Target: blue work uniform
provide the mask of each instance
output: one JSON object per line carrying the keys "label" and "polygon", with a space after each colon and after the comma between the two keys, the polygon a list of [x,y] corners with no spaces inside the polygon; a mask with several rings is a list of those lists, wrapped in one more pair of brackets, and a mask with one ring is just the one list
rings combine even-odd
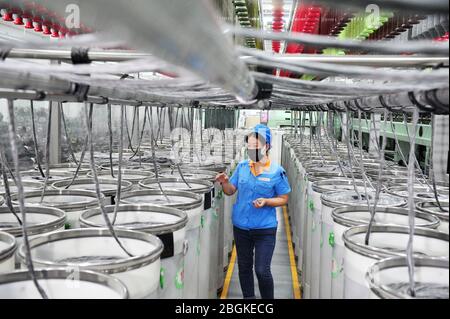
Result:
{"label": "blue work uniform", "polygon": [[265,229],[276,228],[278,224],[276,213],[276,208],[267,206],[258,209],[253,206],[253,202],[260,198],[265,198],[269,199],[283,195],[289,194],[291,191],[285,170],[279,165],[273,163],[261,174],[256,176],[252,173],[250,161],[248,160],[239,163],[229,182],[238,189],[237,200],[233,207],[232,221],[234,226],[240,229],[244,230]]}

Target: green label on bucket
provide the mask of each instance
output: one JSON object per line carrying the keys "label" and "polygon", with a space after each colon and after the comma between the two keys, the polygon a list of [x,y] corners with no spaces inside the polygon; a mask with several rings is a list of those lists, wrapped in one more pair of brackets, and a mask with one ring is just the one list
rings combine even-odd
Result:
{"label": "green label on bucket", "polygon": [[203,216],[201,216],[201,227],[204,228],[205,226],[205,217]]}
{"label": "green label on bucket", "polygon": [[332,247],[336,246],[335,245],[335,236],[333,232],[329,233],[329,245]]}
{"label": "green label on bucket", "polygon": [[165,285],[165,269],[163,268],[161,268],[160,273],[160,285],[161,289],[164,289]]}
{"label": "green label on bucket", "polygon": [[315,211],[313,210],[315,209],[313,200],[309,200],[308,202],[308,206],[311,211]]}

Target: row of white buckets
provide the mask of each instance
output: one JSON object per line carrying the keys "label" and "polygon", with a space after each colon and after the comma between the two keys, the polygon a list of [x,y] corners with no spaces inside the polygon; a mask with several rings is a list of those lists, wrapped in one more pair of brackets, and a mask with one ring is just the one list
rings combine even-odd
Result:
{"label": "row of white buckets", "polygon": [[[130,191],[131,183],[124,180],[121,202],[118,211],[114,215],[115,189],[117,184],[112,180],[100,179],[102,195],[101,199],[110,220],[116,215],[115,228],[120,242],[132,256],[123,251],[106,228],[106,224],[94,192],[91,179],[79,179],[68,189],[63,189],[69,184],[67,180],[55,183],[53,187],[58,189],[48,189],[41,203],[41,191],[27,192],[25,197],[31,254],[36,269],[36,276],[46,292],[50,288],[49,298],[89,298],[93,296],[101,298],[166,298],[175,299],[216,298],[223,285],[224,273],[232,247],[231,226],[231,207],[226,211],[223,195],[211,183],[218,171],[228,170],[237,164],[238,158],[226,167],[211,166],[209,171],[183,168],[185,180],[180,179],[177,171],[163,171],[158,181],[165,192],[160,191],[158,182],[150,177],[133,186],[142,190]],[[0,226],[3,231],[0,238],[0,295],[6,290],[12,293],[6,293],[9,299],[21,294],[21,298],[32,298],[39,297],[29,273],[18,268],[27,269],[21,228],[14,216],[7,207],[0,207]],[[92,287],[96,294],[84,294],[85,287]],[[71,286],[70,292],[61,291],[62,284]],[[18,196],[12,195],[13,204],[17,204]],[[80,282],[74,289],[74,279]]]}
{"label": "row of white buckets", "polygon": [[[382,193],[377,208],[374,223],[369,239],[368,246],[364,244],[371,213],[367,207],[367,202],[374,204],[375,192],[355,174],[355,179],[342,178],[341,170],[332,165],[324,158],[313,165],[302,162],[296,149],[301,146],[290,139],[286,139],[283,144],[282,161],[287,171],[293,190],[289,203],[289,207],[295,250],[298,261],[297,266],[305,298],[318,299],[367,298],[377,296],[382,297],[395,296],[401,298],[406,296],[402,293],[372,293],[380,290],[372,274],[370,285],[366,275],[373,265],[384,262],[385,258],[400,258],[404,263],[396,261],[395,267],[402,268],[406,262],[406,250],[409,233],[408,209],[403,208],[406,204],[405,198]],[[415,216],[416,233],[414,239],[414,254],[415,262],[424,264],[424,259],[448,260],[449,251],[448,240],[448,217],[430,213],[438,210],[432,202],[418,206]],[[426,285],[428,279],[420,279],[424,270],[429,271],[436,270],[435,276],[441,278],[440,284],[446,286],[448,295],[448,277],[440,275],[441,271],[435,269],[448,268],[448,262],[437,262],[435,268],[416,267],[419,285],[422,290],[433,285]],[[393,289],[408,286],[408,272],[405,271],[397,285],[392,285]],[[439,232],[446,228],[447,232]]]}
{"label": "row of white buckets", "polygon": [[[335,240],[331,245],[331,277],[329,275],[331,287],[331,295],[332,299],[350,298],[356,295],[351,288],[351,275],[346,275],[351,264],[351,260],[346,260],[346,256],[351,253],[350,244],[347,249],[344,240],[344,233],[353,227],[357,227],[360,225],[368,225],[370,216],[366,206],[344,206],[332,210],[332,230]],[[387,224],[408,226],[408,210],[401,208],[383,208],[379,207],[376,211],[375,220],[376,224]],[[434,216],[417,212],[415,219],[416,226],[422,228],[436,228],[439,224],[439,220]],[[398,249],[390,249],[393,257],[395,252],[404,250],[406,246]],[[360,273],[365,271],[362,267],[358,273],[360,283],[364,282]],[[372,234],[369,238],[369,245],[374,244]],[[367,297],[367,295],[356,296],[361,298]],[[379,256],[378,260],[385,256]],[[404,245],[403,241],[398,244]],[[353,236],[349,241],[354,240]],[[380,247],[375,247],[377,251]],[[386,256],[390,256],[388,252]]]}
{"label": "row of white buckets", "polygon": [[[36,270],[35,275],[48,297],[53,298],[141,298],[154,296],[159,280],[158,276],[160,265],[160,256],[163,250],[163,243],[155,236],[139,232],[124,230],[117,230],[118,237],[123,246],[131,253],[132,257],[128,256],[118,245],[110,234],[109,230],[100,228],[98,229],[79,229],[53,232],[30,239],[31,256]],[[12,244],[4,239],[9,238],[16,244],[15,236],[2,232],[0,238],[0,297],[5,298],[16,298],[27,299],[40,297],[38,290],[34,287],[32,275],[26,270],[26,256],[24,244],[15,251],[10,250],[8,256],[2,246],[6,243]],[[14,257],[15,252],[24,271],[15,271]],[[89,293],[85,289],[92,289]]]}
{"label": "row of white buckets", "polygon": [[[191,192],[173,191],[165,191],[171,202],[163,206],[157,205],[147,205],[142,203],[165,203],[165,196],[158,190],[147,190],[124,194],[123,203],[129,203],[120,205],[117,214],[115,228],[121,244],[131,253],[131,257],[126,254],[113,239],[108,230],[104,228],[106,224],[99,208],[90,208],[80,213],[81,227],[90,227],[63,231],[66,217],[63,211],[51,208],[27,206],[28,223],[33,224],[29,229],[31,251],[34,264],[37,269],[44,269],[69,267],[81,271],[87,270],[100,272],[118,279],[125,285],[128,298],[198,298],[201,284],[209,293],[209,279],[201,279],[200,272],[211,273],[210,269],[204,269],[199,262],[201,246],[208,255],[212,251],[202,246],[201,229],[205,222],[202,218],[205,212],[203,196]],[[0,273],[14,272],[15,257],[13,249],[21,240],[20,225],[3,229],[15,234],[18,238],[6,233],[1,233],[0,257]],[[0,222],[14,224],[13,216],[6,207],[1,209]],[[17,254],[22,267],[26,267],[23,245]],[[113,219],[115,206],[105,206],[110,221]],[[9,290],[12,276],[7,278]],[[26,281],[27,276],[21,278]]]}
{"label": "row of white buckets", "polygon": [[[182,275],[184,259],[186,230],[188,222],[188,217],[186,213],[177,209],[162,206],[130,205],[120,205],[117,213],[116,220],[116,227],[148,233],[158,236],[164,245],[164,249],[160,257],[161,263],[159,280],[157,283],[159,291],[157,295],[158,298],[182,298]],[[81,217],[81,226],[90,228],[99,227],[105,227],[105,222],[100,209],[95,209],[84,212]],[[114,206],[107,206],[107,213],[112,221],[114,212]]]}

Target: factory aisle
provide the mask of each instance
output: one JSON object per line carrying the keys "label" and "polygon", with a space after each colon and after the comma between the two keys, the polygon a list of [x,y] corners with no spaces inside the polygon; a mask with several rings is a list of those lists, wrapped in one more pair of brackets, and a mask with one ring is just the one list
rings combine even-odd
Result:
{"label": "factory aisle", "polygon": [[[300,299],[300,290],[298,284],[298,280],[295,263],[293,256],[292,246],[290,249],[286,229],[286,216],[287,212],[281,208],[277,208],[277,216],[279,223],[276,246],[272,262],[272,272],[275,284],[275,299]],[[237,261],[234,252],[233,254],[223,291],[222,296],[223,299],[242,299],[242,294],[239,282]],[[256,297],[260,300],[260,296],[257,279],[255,274],[255,289]],[[227,281],[227,277],[229,281],[229,287]],[[231,281],[229,279],[231,275]]]}

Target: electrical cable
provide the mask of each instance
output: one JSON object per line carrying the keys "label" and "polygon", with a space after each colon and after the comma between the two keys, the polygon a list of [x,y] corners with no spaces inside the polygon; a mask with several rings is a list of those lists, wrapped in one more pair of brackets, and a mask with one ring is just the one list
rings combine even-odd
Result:
{"label": "electrical cable", "polygon": [[108,229],[110,231],[111,235],[120,247],[129,257],[134,257],[123,245],[120,241],[115,232],[112,224],[105,209],[99,184],[98,177],[94,160],[94,152],[92,132],[93,124],[92,118],[93,110],[93,103],[90,103],[88,108],[88,104],[86,104],[85,111],[86,122],[88,134],[89,145],[89,149],[90,153],[89,160],[91,168],[92,175],[95,185],[95,191],[100,209]]}

